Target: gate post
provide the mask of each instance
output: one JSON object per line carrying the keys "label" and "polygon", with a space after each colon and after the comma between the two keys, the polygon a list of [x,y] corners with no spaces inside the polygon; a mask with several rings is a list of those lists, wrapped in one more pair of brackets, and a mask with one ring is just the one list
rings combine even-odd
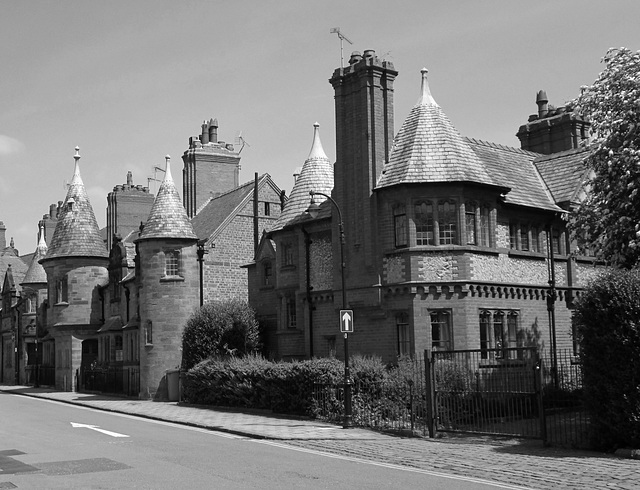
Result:
{"label": "gate post", "polygon": [[427,426],[430,439],[435,437],[436,420],[435,399],[435,381],[433,355],[430,350],[424,350],[425,373],[427,414],[426,419]]}
{"label": "gate post", "polygon": [[543,396],[543,363],[538,351],[536,349],[535,354],[534,381],[536,394],[538,402],[538,407],[540,423],[540,432],[544,447],[548,444],[547,438],[545,410]]}

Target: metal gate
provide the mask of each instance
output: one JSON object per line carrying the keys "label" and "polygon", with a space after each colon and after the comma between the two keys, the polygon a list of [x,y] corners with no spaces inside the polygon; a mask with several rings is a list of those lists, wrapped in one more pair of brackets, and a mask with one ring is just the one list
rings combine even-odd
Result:
{"label": "metal gate", "polygon": [[453,351],[425,351],[427,383],[432,389],[427,388],[430,436],[436,431],[467,432],[486,434],[497,434],[546,439],[542,402],[540,364],[536,348],[506,348]]}

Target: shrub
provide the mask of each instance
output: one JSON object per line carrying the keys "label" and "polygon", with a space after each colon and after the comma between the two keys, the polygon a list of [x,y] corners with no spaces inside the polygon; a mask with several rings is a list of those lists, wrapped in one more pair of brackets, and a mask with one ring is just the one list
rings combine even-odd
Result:
{"label": "shrub", "polygon": [[291,362],[271,362],[258,355],[253,354],[243,357],[209,358],[199,363],[186,373],[183,386],[183,399],[190,403],[235,407],[269,409],[279,413],[300,414],[307,415],[312,414],[312,406],[314,381],[321,380],[332,382],[340,378],[343,364],[334,359],[319,359]]}
{"label": "shrub", "polygon": [[640,270],[624,271],[616,270],[603,275],[589,286],[576,305],[574,320],[581,351],[580,355],[583,365],[583,381],[585,404],[590,415],[592,431],[592,444],[599,449],[613,449],[624,446],[639,447],[640,443]]}
{"label": "shrub", "polygon": [[188,320],[183,333],[182,342],[182,368],[187,371],[203,360],[215,356],[236,355],[241,356],[255,352],[260,348],[258,326],[253,309],[244,301],[234,299],[226,301],[216,301],[205,304],[195,312]]}

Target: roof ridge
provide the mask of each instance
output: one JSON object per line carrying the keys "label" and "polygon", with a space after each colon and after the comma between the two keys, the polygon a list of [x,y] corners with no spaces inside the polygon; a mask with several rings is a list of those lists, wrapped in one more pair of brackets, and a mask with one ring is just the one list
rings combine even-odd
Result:
{"label": "roof ridge", "polygon": [[534,152],[520,148],[510,146],[502,144],[479,139],[471,137],[464,137],[468,142],[489,147],[495,148],[522,154],[536,156],[540,155],[540,153]]}

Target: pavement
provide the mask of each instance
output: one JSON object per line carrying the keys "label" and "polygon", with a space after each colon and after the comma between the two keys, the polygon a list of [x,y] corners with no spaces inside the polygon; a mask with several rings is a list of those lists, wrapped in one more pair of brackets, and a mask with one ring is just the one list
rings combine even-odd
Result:
{"label": "pavement", "polygon": [[408,470],[497,484],[500,488],[523,489],[640,489],[640,462],[635,451],[620,451],[616,454],[606,454],[590,451],[543,447],[542,441],[491,437],[450,436],[434,439],[415,437],[401,437],[360,428],[344,429],[339,426],[308,419],[279,416],[266,411],[242,411],[213,407],[197,406],[174,402],[160,402],[115,397],[98,394],[62,392],[47,388],[0,385],[0,392],[40,398],[114,412],[235,434],[247,438],[263,440],[267,443],[332,454],[343,459],[401,467]]}
{"label": "pavement", "polygon": [[177,402],[159,402],[87,393],[57,391],[49,388],[36,388],[28,386],[0,386],[0,391],[40,398],[107,411],[115,412],[224,432],[257,439],[288,440],[320,440],[325,439],[362,440],[397,439],[390,435],[359,428],[344,429],[340,426],[299,417],[295,418],[276,415],[268,411],[247,411],[186,404]]}

